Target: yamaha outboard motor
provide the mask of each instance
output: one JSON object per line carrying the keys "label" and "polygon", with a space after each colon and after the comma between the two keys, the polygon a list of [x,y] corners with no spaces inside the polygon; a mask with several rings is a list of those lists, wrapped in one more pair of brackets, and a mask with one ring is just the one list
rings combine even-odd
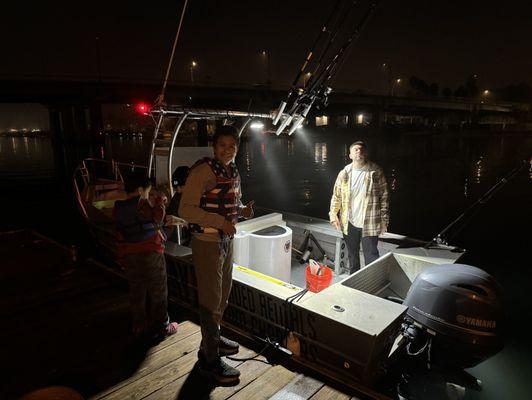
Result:
{"label": "yamaha outboard motor", "polygon": [[[420,376],[430,374],[432,378],[436,375],[443,380],[479,390],[480,382],[462,370],[476,365],[500,351],[503,346],[504,311],[502,301],[502,288],[490,275],[476,267],[460,264],[449,264],[430,267],[416,277],[403,303],[408,309],[402,329],[402,333],[408,340],[406,351],[410,360],[422,360],[417,365],[423,365],[424,372],[420,372],[403,374],[403,381],[399,388],[405,390],[414,375]],[[403,398],[415,398],[418,396],[399,396]]]}
{"label": "yamaha outboard motor", "polygon": [[472,367],[500,351],[503,346],[502,332],[504,313],[502,302],[502,288],[490,275],[476,267],[460,264],[450,264],[430,267],[420,274],[413,283],[403,304],[409,307],[407,312],[406,325],[412,325],[428,334],[431,341],[430,361],[438,365],[463,369]]}

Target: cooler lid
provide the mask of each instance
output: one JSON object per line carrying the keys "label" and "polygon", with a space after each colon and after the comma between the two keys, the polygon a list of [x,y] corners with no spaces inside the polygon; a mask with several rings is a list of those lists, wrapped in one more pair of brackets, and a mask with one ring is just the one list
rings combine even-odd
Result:
{"label": "cooler lid", "polygon": [[287,232],[286,228],[281,226],[275,225],[256,231],[252,232],[254,235],[263,236],[277,236],[282,235]]}

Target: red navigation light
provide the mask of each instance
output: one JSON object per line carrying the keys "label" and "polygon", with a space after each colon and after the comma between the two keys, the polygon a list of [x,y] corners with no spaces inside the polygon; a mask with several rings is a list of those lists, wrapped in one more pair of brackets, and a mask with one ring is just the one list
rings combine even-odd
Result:
{"label": "red navigation light", "polygon": [[135,106],[135,108],[138,113],[145,114],[149,112],[150,108],[146,103],[140,102],[142,103],[137,103]]}

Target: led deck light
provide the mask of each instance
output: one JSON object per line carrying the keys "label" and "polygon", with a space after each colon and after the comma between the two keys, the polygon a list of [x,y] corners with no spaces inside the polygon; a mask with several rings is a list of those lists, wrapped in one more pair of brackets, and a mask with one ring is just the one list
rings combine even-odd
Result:
{"label": "led deck light", "polygon": [[264,128],[264,124],[260,121],[254,121],[250,124],[250,128],[254,130],[259,130]]}

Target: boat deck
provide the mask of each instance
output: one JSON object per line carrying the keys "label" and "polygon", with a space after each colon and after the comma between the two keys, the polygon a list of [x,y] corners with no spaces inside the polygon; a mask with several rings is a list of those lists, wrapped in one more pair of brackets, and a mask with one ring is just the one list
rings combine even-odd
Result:
{"label": "boat deck", "polygon": [[[3,261],[0,276],[2,329],[0,333],[3,359],[0,399],[13,399],[39,388],[57,385],[73,388],[85,398],[104,399],[314,399],[356,399],[357,392],[289,362],[272,363],[274,359],[266,353],[258,357],[260,361],[228,361],[242,372],[239,385],[229,387],[214,387],[196,369],[197,353],[201,335],[194,315],[187,315],[181,309],[171,309],[172,318],[181,322],[179,332],[156,346],[148,348],[137,343],[129,333],[129,308],[126,281],[90,260],[73,262],[71,250],[29,230],[0,234],[0,253]],[[237,357],[244,358],[255,355],[262,345],[252,342],[244,342]]]}

